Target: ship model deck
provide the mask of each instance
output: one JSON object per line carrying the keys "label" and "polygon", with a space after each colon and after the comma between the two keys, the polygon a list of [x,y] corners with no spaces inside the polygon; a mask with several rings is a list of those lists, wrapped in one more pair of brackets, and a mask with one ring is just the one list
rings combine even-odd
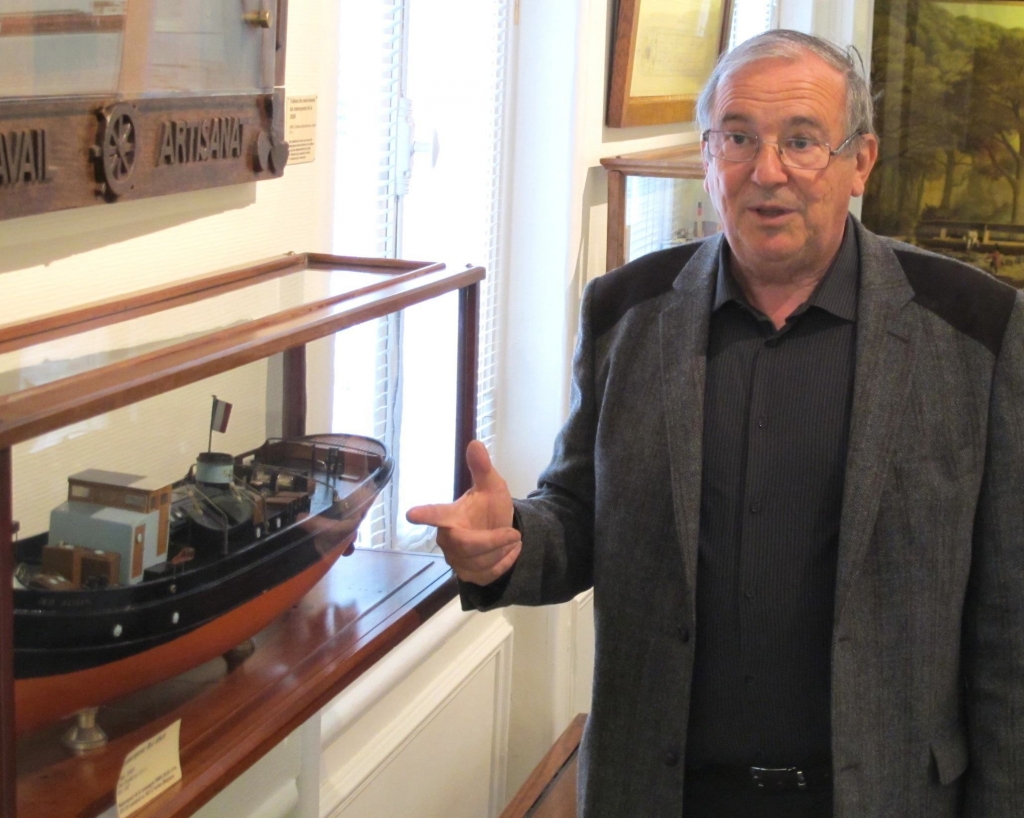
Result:
{"label": "ship model deck", "polygon": [[204,453],[185,478],[169,486],[150,486],[137,476],[91,470],[70,477],[68,500],[52,511],[49,532],[20,540],[16,545],[14,663],[17,732],[25,732],[147,686],[206,662],[245,641],[298,601],[352,545],[358,525],[394,468],[382,444],[369,438],[330,434],[271,441],[238,456]]}

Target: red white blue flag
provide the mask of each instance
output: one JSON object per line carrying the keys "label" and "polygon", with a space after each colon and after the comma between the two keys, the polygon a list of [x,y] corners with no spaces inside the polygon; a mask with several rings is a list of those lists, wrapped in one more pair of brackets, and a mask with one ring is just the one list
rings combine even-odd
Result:
{"label": "red white blue flag", "polygon": [[225,401],[220,400],[214,395],[211,418],[211,430],[222,433],[226,432],[232,407],[232,404]]}

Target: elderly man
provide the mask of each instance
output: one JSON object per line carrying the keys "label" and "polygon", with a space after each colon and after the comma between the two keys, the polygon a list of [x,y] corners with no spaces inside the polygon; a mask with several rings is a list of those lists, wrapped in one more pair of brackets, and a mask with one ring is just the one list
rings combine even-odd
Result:
{"label": "elderly man", "polygon": [[814,37],[778,30],[746,42],[721,60],[698,104],[708,191],[724,223],[724,235],[645,256],[595,281],[584,293],[570,414],[535,493],[514,502],[479,442],[467,451],[475,487],[452,505],[414,508],[409,519],[439,526],[438,541],[459,577],[466,607],[559,602],[593,585],[597,636],[593,705],[581,749],[580,818],[636,816],[1005,818],[1024,814],[1024,307],[1017,292],[971,267],[872,234],[847,214],[850,197],[861,195],[877,154],[868,88],[846,53]]}

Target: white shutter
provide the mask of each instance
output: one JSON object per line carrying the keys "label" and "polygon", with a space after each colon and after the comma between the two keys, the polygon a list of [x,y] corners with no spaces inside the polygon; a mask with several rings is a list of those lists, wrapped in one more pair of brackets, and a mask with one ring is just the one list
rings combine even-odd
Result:
{"label": "white shutter", "polygon": [[[505,222],[507,119],[510,69],[511,3],[507,0],[409,0],[407,81],[406,92],[415,126],[413,141],[417,146],[408,192],[403,200],[399,246],[404,257],[442,260],[455,266],[470,263],[486,266],[487,277],[480,290],[477,434],[486,444],[492,443],[495,423],[494,392],[498,366]],[[451,498],[454,476],[454,441],[456,301],[453,297],[408,309],[403,334],[401,458],[398,477],[398,506],[395,547],[424,551],[433,547],[433,529],[407,524],[403,515],[409,506]]]}
{"label": "white shutter", "polygon": [[[478,389],[478,437],[490,444],[494,433],[494,394],[498,365],[505,222],[508,87],[511,26],[511,0],[362,0],[342,5],[339,130],[335,250],[340,253],[380,255],[485,265],[488,278],[481,287]],[[343,332],[336,343],[337,372],[335,427],[370,433],[383,440],[397,461],[396,474],[361,530],[359,545],[429,549],[433,532],[406,524],[403,513],[410,504],[449,500],[453,482],[454,422],[454,379],[454,297],[412,307],[406,315],[379,322],[374,339]],[[372,413],[354,407],[357,392],[346,381],[373,379]],[[410,179],[405,178],[411,138],[404,126],[410,112],[416,123],[412,141],[417,149]],[[356,377],[347,368],[359,369],[373,342],[376,368]],[[383,74],[375,77],[370,69],[383,65]]]}
{"label": "white shutter", "polygon": [[651,177],[627,176],[626,223],[628,231],[627,261],[665,247],[672,238],[673,226],[673,217],[677,208],[675,180]]}
{"label": "white shutter", "polygon": [[[340,15],[339,92],[339,118],[336,181],[334,250],[342,254],[387,257],[396,257],[400,216],[398,168],[399,119],[404,75],[406,0],[365,0],[344,4]],[[334,429],[372,435],[385,443],[394,458],[398,458],[401,395],[400,362],[402,315],[397,313],[377,320],[373,324],[338,334],[335,343],[336,377]],[[357,542],[359,546],[388,547],[394,529],[396,486],[393,480],[378,498],[361,527]],[[372,366],[360,372],[359,366],[372,356]]]}
{"label": "white shutter", "polygon": [[746,40],[775,26],[778,0],[733,0],[733,5],[728,50],[731,50]]}
{"label": "white shutter", "polygon": [[507,2],[495,3],[493,39],[494,61],[490,67],[494,80],[494,94],[490,108],[493,159],[489,184],[490,190],[486,257],[482,261],[486,266],[488,275],[481,287],[478,385],[477,406],[477,437],[493,451],[496,420],[496,397],[501,329],[499,308],[505,262],[505,237],[508,165],[508,113],[510,96],[507,78],[510,74],[510,8]]}

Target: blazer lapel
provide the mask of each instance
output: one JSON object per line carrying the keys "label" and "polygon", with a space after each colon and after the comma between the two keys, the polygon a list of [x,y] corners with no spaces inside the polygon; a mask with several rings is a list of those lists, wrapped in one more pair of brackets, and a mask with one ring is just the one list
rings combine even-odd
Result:
{"label": "blazer lapel", "polygon": [[900,421],[908,392],[906,385],[915,354],[913,339],[913,313],[907,307],[914,294],[895,256],[889,248],[857,224],[861,272],[857,323],[857,346],[853,398],[840,525],[835,618],[838,623],[856,576],[865,558],[877,515],[890,458],[892,436]]}
{"label": "blazer lapel", "polygon": [[[674,283],[676,298],[659,316],[663,407],[666,424],[674,515],[681,542],[687,586],[692,591],[695,587],[696,577],[701,484],[704,393],[709,320],[722,239],[720,235],[705,242],[684,267]],[[691,614],[696,595],[689,593]]]}

